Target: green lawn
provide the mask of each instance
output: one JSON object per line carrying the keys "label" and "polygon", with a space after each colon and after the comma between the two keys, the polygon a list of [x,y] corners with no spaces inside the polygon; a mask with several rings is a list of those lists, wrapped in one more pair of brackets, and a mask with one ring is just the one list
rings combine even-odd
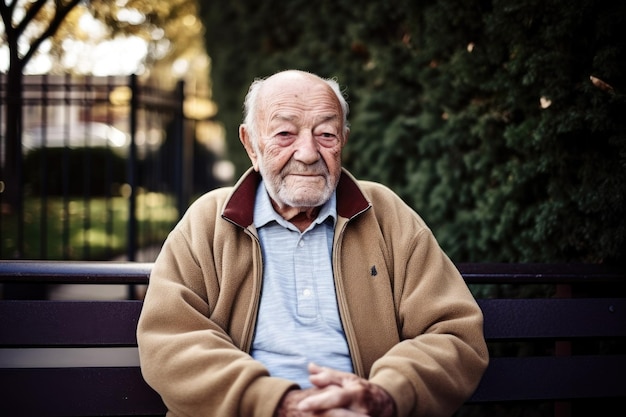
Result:
{"label": "green lawn", "polygon": [[[126,253],[129,205],[128,199],[123,197],[82,199],[77,197],[65,202],[61,197],[49,197],[46,201],[36,198],[27,198],[24,205],[23,232],[24,251],[20,259],[79,260],[105,260]],[[140,193],[137,199],[137,246],[143,247],[162,242],[177,220],[178,214],[173,197],[155,193]],[[1,259],[16,259],[18,240],[18,219],[17,214],[5,211],[0,219]]]}

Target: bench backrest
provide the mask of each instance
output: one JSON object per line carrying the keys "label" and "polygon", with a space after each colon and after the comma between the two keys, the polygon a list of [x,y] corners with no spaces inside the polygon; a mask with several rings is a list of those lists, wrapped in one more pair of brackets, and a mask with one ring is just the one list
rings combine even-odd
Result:
{"label": "bench backrest", "polygon": [[[491,363],[483,379],[468,404],[481,404],[497,402],[595,399],[626,399],[626,290],[626,273],[597,266],[582,265],[492,264],[459,264],[459,269],[477,297],[485,316],[485,334],[490,346]],[[0,415],[15,416],[51,415],[78,416],[103,415],[164,415],[165,409],[160,398],[143,380],[139,367],[135,331],[142,303],[138,300],[0,300]],[[0,266],[0,281],[4,286],[78,284],[82,285],[101,284],[132,286],[147,284],[151,263],[23,261],[1,261]],[[535,294],[530,298],[509,297],[510,287],[533,288],[540,292],[557,293],[547,298]]]}
{"label": "bench backrest", "polygon": [[[136,338],[136,328],[142,302],[137,300],[1,300],[0,305],[0,387],[0,416],[27,416],[164,415],[166,410],[159,396],[143,380],[139,367]],[[131,286],[147,283],[151,264],[99,262],[3,261],[0,265],[0,281],[9,286],[16,286],[72,284],[85,285],[102,284]]]}

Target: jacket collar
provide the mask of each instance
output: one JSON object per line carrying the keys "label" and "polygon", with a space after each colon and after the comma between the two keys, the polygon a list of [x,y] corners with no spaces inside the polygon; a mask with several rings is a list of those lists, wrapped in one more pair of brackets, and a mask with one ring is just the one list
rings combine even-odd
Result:
{"label": "jacket collar", "polygon": [[[251,168],[239,179],[235,185],[231,194],[226,203],[222,213],[222,217],[242,227],[247,227],[253,223],[253,216],[256,190],[261,178],[260,174]],[[360,189],[355,178],[346,170],[343,168],[337,188],[337,212],[338,216],[350,219],[369,208],[370,204]]]}

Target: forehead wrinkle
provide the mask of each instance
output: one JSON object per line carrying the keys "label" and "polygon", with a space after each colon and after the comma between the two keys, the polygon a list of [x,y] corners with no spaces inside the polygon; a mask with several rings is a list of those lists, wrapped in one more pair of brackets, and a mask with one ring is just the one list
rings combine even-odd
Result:
{"label": "forehead wrinkle", "polygon": [[339,115],[335,113],[331,114],[323,115],[321,115],[316,118],[317,124],[323,124],[323,123],[335,121],[339,119]]}
{"label": "forehead wrinkle", "polygon": [[292,115],[279,112],[277,112],[271,116],[270,121],[274,121],[276,120],[281,121],[294,122],[298,119],[300,118],[295,115]]}
{"label": "forehead wrinkle", "polygon": [[318,101],[324,105],[341,108],[338,100],[333,91],[329,86],[322,82],[318,83],[287,82],[279,85],[264,85],[259,92],[258,99],[263,106],[286,105],[299,107],[300,106],[306,107],[310,101]]}
{"label": "forehead wrinkle", "polygon": [[[332,89],[324,83],[312,82],[299,80],[295,85],[291,82],[277,84],[271,83],[262,86],[257,101],[259,108],[257,112],[257,121],[266,125],[278,122],[301,123],[313,114],[321,112],[312,119],[315,125],[341,119],[342,108]],[[315,108],[309,106],[312,101],[318,103]]]}
{"label": "forehead wrinkle", "polygon": [[[297,115],[285,114],[286,113],[276,112],[270,119],[271,122],[276,120],[281,121],[285,121],[295,123],[301,118]],[[331,122],[339,119],[339,115],[332,113],[334,114],[325,114],[319,115],[314,118],[314,123],[317,125],[322,124],[327,122]]]}

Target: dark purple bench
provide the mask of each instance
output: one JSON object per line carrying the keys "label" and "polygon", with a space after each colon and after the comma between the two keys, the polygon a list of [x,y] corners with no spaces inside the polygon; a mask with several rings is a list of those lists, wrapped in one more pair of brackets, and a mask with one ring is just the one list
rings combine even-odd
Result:
{"label": "dark purple bench", "polygon": [[[477,391],[457,415],[510,415],[512,409],[528,408],[545,410],[544,415],[567,416],[600,415],[616,406],[622,407],[626,397],[626,270],[592,265],[512,264],[459,264],[459,269],[474,292],[485,314],[485,332],[493,359]],[[143,380],[139,369],[135,333],[141,300],[62,300],[4,299],[0,301],[0,416],[95,416],[164,415],[165,409],[159,397]],[[151,263],[29,261],[0,261],[0,284],[6,287],[74,284],[83,285],[102,284],[134,286],[147,284]]]}

